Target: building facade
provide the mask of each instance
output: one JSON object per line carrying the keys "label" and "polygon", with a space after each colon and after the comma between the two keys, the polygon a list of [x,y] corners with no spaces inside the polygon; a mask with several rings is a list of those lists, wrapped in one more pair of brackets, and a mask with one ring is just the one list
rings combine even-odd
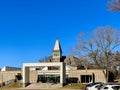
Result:
{"label": "building facade", "polygon": [[[69,83],[82,83],[97,82],[106,82],[105,76],[103,72],[103,70],[99,69],[89,69],[85,68],[86,62],[82,61],[75,57],[71,56],[62,56],[62,50],[59,40],[56,40],[53,50],[52,55],[49,59],[51,60],[47,60],[53,63],[58,62],[62,62],[66,63],[65,70],[66,68],[66,82]],[[60,76],[59,67],[44,67],[40,70],[31,70],[30,73],[30,80],[31,84],[33,82],[50,82],[59,83],[60,81]]]}
{"label": "building facade", "polygon": [[21,69],[22,68],[8,66],[4,66],[1,70],[2,71],[20,71]]}
{"label": "building facade", "polygon": [[[105,75],[104,76],[103,70],[99,69],[91,69],[85,68],[88,62],[84,62],[84,61],[78,59],[78,58],[71,56],[62,56],[62,48],[61,48],[59,40],[56,40],[55,44],[53,49],[52,56],[49,57],[50,60],[47,60],[50,62],[44,62],[44,63],[39,62],[35,64],[36,63],[30,63],[30,67],[33,69],[28,68],[29,66],[29,64],[23,64],[23,67],[22,72],[19,68],[19,71],[15,70],[15,67],[14,70],[16,71],[14,71],[11,69],[7,70],[3,69],[4,70],[0,72],[0,76],[1,80],[5,82],[9,80],[10,79],[15,79],[21,76],[21,78],[23,81],[23,83],[37,83],[41,82],[48,83],[46,82],[53,83],[82,83],[99,82],[104,82],[105,84],[106,80]],[[10,76],[10,78],[6,78],[9,74]],[[24,66],[24,65],[28,65],[28,67],[26,66]],[[65,63],[65,65],[63,64],[61,63]],[[55,65],[58,64],[58,66]],[[65,66],[60,66],[63,65]],[[34,65],[36,66],[33,66]],[[26,69],[28,70],[25,70]],[[105,70],[104,71],[105,73]]]}

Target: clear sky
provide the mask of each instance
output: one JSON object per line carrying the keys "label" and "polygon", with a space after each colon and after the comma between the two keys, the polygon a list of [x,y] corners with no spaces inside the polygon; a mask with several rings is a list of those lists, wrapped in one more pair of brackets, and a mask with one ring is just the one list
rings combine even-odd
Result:
{"label": "clear sky", "polygon": [[100,26],[105,26],[110,25],[116,28],[120,28],[120,13],[116,12],[112,12],[108,10],[107,4],[107,0],[0,0],[0,69],[4,66],[11,66],[22,67],[22,63],[31,62],[38,62],[39,59],[44,57],[46,56],[50,56],[52,53],[56,38],[58,38],[60,41],[63,52],[63,55],[69,55],[69,50],[75,46],[76,42],[76,36],[81,32],[89,33],[93,30]]}

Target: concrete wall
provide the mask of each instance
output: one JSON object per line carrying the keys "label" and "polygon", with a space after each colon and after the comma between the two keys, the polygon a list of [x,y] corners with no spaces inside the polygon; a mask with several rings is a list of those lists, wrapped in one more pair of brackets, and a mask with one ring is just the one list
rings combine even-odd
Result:
{"label": "concrete wall", "polygon": [[[70,70],[65,72],[68,73],[69,73],[69,77],[76,77],[80,80],[78,81],[81,81],[81,77],[79,76],[84,75],[93,75],[94,73],[95,78],[95,82],[104,82],[105,84],[106,80],[102,70],[98,69],[90,69],[88,70]],[[41,73],[45,74],[46,73],[59,73],[59,70],[47,70],[41,71],[43,70],[40,70],[36,71],[30,71],[31,75],[30,76],[30,82],[36,82],[37,80],[37,74]]]}
{"label": "concrete wall", "polygon": [[[80,75],[90,75],[94,74],[95,76],[95,82],[106,82],[105,77],[102,70],[98,69],[91,69],[87,70],[70,70],[65,72],[68,73],[69,73],[69,77],[77,77],[79,80],[80,81],[81,77],[80,79]],[[3,80],[3,82],[13,79],[15,79],[15,75],[18,75],[16,74],[21,73],[22,76],[22,71],[0,71],[0,84]],[[30,73],[30,78],[29,76],[30,80],[30,83],[36,83],[37,81],[37,75],[40,73],[44,73],[42,74],[47,73],[60,73],[60,71],[58,70],[36,70],[38,71],[34,70],[31,70]]]}
{"label": "concrete wall", "polygon": [[36,83],[37,82],[37,78],[38,72],[34,70],[31,70],[30,73],[30,83]]}
{"label": "concrete wall", "polygon": [[15,76],[20,73],[22,73],[22,71],[0,71],[0,83],[3,82],[5,82],[9,80],[15,79]]}
{"label": "concrete wall", "polygon": [[78,77],[79,81],[81,81],[80,78],[81,75],[93,75],[94,73],[95,81],[96,82],[104,82],[105,83],[106,82],[105,75],[104,75],[102,70],[98,69],[91,69],[87,70],[70,70],[69,73],[69,77]]}

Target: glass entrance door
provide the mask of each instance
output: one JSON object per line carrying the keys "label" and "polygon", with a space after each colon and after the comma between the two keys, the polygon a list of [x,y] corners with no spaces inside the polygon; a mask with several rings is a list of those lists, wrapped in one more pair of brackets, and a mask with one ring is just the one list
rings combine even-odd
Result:
{"label": "glass entrance door", "polygon": [[81,75],[81,83],[88,83],[92,81],[92,75]]}

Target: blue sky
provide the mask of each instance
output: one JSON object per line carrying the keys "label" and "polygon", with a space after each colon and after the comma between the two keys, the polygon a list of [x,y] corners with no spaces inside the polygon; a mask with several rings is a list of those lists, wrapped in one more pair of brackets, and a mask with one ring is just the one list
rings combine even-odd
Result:
{"label": "blue sky", "polygon": [[0,59],[1,63],[0,64],[0,69],[4,66],[11,66],[22,67],[22,63],[31,62],[38,62],[39,59],[44,57],[46,56],[50,56],[52,53],[56,38],[60,39],[61,46],[63,50],[63,55],[69,55],[69,50],[75,46],[76,42],[76,37],[80,32],[89,33],[93,30],[100,26],[105,26],[110,25],[116,28],[120,28],[120,13],[116,12],[112,12],[108,10],[107,4],[107,0],[0,0]]}

